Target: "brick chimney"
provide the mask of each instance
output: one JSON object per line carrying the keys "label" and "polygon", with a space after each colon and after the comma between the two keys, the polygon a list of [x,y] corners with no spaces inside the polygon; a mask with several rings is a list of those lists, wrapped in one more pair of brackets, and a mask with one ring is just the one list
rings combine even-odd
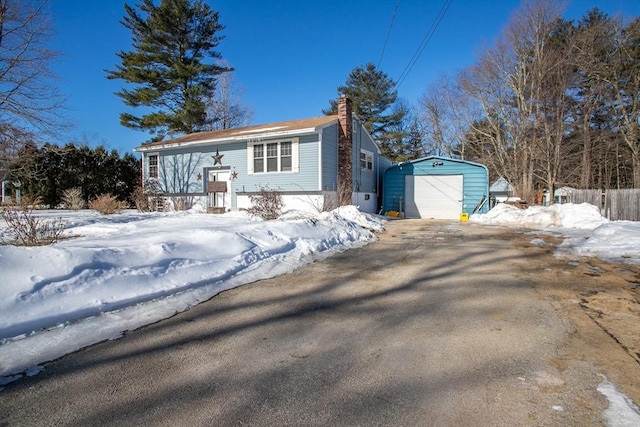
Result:
{"label": "brick chimney", "polygon": [[338,205],[341,206],[352,204],[352,167],[353,163],[352,150],[352,101],[345,95],[341,95],[338,101]]}

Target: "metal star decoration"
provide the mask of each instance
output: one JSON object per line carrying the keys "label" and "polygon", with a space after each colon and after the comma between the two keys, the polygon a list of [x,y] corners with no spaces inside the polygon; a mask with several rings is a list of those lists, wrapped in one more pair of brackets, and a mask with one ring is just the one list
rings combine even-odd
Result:
{"label": "metal star decoration", "polygon": [[202,180],[202,175],[203,174],[199,173],[197,175],[197,180],[200,181]]}
{"label": "metal star decoration", "polygon": [[222,158],[224,155],[219,154],[219,152],[217,148],[216,151],[216,155],[212,156],[212,157],[214,160],[214,166],[217,165],[222,165]]}
{"label": "metal star decoration", "polygon": [[231,174],[231,178],[235,180],[236,179],[238,178],[238,175],[237,171],[234,170]]}

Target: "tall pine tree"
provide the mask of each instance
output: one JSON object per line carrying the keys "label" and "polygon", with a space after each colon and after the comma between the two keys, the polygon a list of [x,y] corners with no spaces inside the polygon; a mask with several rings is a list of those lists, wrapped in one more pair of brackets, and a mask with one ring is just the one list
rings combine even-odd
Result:
{"label": "tall pine tree", "polygon": [[223,38],[217,34],[225,27],[219,23],[218,12],[212,10],[209,5],[200,0],[163,0],[156,6],[152,0],[142,0],[135,8],[125,4],[126,15],[121,23],[131,31],[133,50],[129,52],[121,51],[117,55],[122,61],[115,69],[107,72],[107,79],[122,79],[131,86],[116,93],[127,107],[144,107],[148,114],[137,116],[127,112],[120,114],[121,125],[131,128],[148,131],[153,135],[152,140],[161,140],[168,134],[196,132],[203,129],[207,121],[206,100],[212,96],[216,85],[216,76],[231,69],[216,65],[215,60],[222,57],[215,49]]}
{"label": "tall pine tree", "polygon": [[406,138],[404,156],[405,154],[405,160],[415,160],[420,158],[425,155],[424,143],[424,137],[423,132],[420,126],[418,119],[414,117],[409,127]]}
{"label": "tall pine tree", "polygon": [[[384,72],[377,69],[373,63],[368,63],[364,66],[358,67],[351,71],[344,85],[337,88],[338,94],[347,96],[352,100],[354,111],[363,122],[366,129],[375,140],[379,141],[392,139],[399,123],[402,121],[407,112],[404,108],[392,108],[398,99],[394,81]],[[323,114],[337,114],[337,101],[331,100],[329,109],[323,110]]]}

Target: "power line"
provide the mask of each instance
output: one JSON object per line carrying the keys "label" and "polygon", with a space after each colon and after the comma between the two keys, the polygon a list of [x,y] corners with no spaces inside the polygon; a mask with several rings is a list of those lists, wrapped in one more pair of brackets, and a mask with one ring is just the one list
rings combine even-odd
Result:
{"label": "power line", "polygon": [[401,74],[396,85],[397,90],[404,81],[411,71],[413,67],[426,47],[446,13],[449,7],[453,0],[446,0],[430,27],[425,36],[407,65]]}
{"label": "power line", "polygon": [[387,44],[390,34],[394,21],[399,4],[400,0],[396,0],[395,6],[392,15],[391,19],[386,36],[383,46],[379,61],[377,67],[379,69],[384,54],[386,49]]}

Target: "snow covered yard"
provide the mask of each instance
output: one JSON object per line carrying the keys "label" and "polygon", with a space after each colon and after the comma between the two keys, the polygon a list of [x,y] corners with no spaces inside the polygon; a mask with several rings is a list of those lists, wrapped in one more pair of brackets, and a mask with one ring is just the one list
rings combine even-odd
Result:
{"label": "snow covered yard", "polygon": [[[140,214],[133,211],[106,217],[92,211],[41,211],[34,214],[64,220],[68,239],[49,246],[26,247],[6,245],[0,246],[0,270],[3,276],[0,291],[0,378],[1,385],[19,377],[12,374],[26,372],[31,375],[40,371],[37,365],[94,343],[119,337],[122,333],[171,316],[210,298],[224,290],[291,271],[307,263],[322,259],[338,251],[362,246],[375,239],[372,230],[381,231],[385,220],[359,212],[353,205],[315,215],[299,212],[289,212],[276,221],[259,221],[239,212],[220,215],[208,215],[195,212]],[[0,220],[0,236],[8,240],[10,234],[4,222]]]}

